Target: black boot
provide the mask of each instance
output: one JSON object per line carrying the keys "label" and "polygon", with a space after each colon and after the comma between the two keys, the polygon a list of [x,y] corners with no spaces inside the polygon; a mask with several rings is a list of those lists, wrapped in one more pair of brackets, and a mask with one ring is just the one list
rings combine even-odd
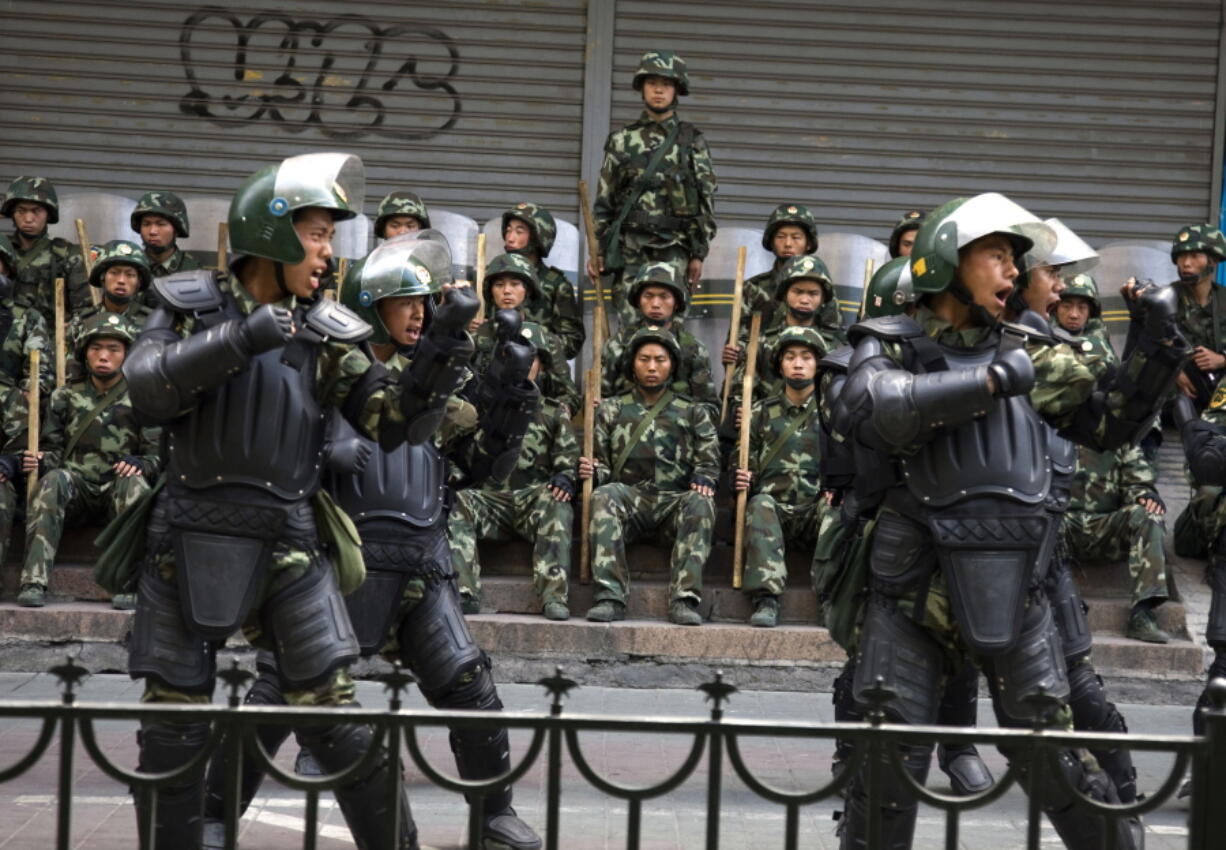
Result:
{"label": "black boot", "polygon": [[[1104,846],[1104,840],[1109,829],[1115,832],[1115,846],[1119,850],[1140,850],[1143,845],[1138,843],[1139,831],[1133,827],[1140,825],[1124,818],[1118,818],[1112,823],[1079,805],[1061,791],[1053,780],[1044,791],[1043,808],[1067,848],[1091,848]],[[1059,765],[1073,788],[1093,800],[1115,804],[1120,802],[1112,782],[1106,774],[1089,766],[1072,749],[1060,752]]]}
{"label": "black boot", "polygon": [[[840,823],[841,849],[846,850],[911,850],[919,802],[895,774],[889,761],[894,756],[885,754],[880,765],[881,785],[877,799],[882,802],[876,810],[870,813],[867,804],[866,773],[868,769],[867,762],[852,781],[845,805],[845,813]],[[900,746],[898,750],[908,771],[921,786],[925,783],[931,759],[931,746]],[[873,848],[868,846],[868,825],[871,818],[880,823],[880,844]]]}
{"label": "black boot", "polygon": [[[158,850],[193,850],[201,846],[202,838],[204,786],[203,771],[198,769],[194,775],[157,787],[154,846]],[[145,721],[138,735],[140,751],[138,771],[146,773],[161,773],[178,768],[197,755],[207,743],[209,727],[206,723],[175,724],[158,721]],[[134,792],[139,830],[144,839],[146,808],[141,794]]]}
{"label": "black boot", "polygon": [[[993,776],[973,744],[948,745],[942,742],[938,747],[938,762],[941,770],[949,777],[953,792],[958,795],[967,796],[985,791],[993,785]],[[956,727],[975,727],[977,723],[977,714],[979,687],[979,672],[975,665],[968,662],[946,685],[936,721],[941,725]]]}
{"label": "black boot", "polygon": [[[465,729],[452,731],[450,738],[459,776],[467,780],[480,780],[494,777],[510,770],[509,742],[506,730]],[[512,850],[538,850],[542,845],[541,840],[532,828],[519,818],[512,806],[512,789],[508,786],[489,793],[483,798],[483,817],[482,842],[495,842],[488,846]]]}

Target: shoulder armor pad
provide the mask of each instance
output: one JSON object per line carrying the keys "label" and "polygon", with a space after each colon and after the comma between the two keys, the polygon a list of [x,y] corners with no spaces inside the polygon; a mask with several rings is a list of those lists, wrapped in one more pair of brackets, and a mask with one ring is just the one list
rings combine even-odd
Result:
{"label": "shoulder armor pad", "polygon": [[871,336],[883,341],[897,342],[905,339],[924,335],[923,329],[912,317],[901,314],[897,315],[873,318],[858,322],[848,329],[847,335],[850,345],[854,347],[864,337]]}
{"label": "shoulder armor pad", "polygon": [[357,343],[369,337],[373,331],[370,325],[351,310],[338,302],[321,296],[307,313],[304,320],[307,326],[328,340],[346,343]]}
{"label": "shoulder armor pad", "polygon": [[1093,347],[1092,342],[1084,337],[1072,334],[1061,327],[1057,326],[1053,326],[1051,332],[1053,339],[1058,343],[1062,343],[1068,345],[1078,352],[1089,352]]}
{"label": "shoulder armor pad", "polygon": [[185,313],[196,313],[207,312],[223,307],[224,297],[218,285],[215,271],[207,270],[193,270],[180,272],[153,280],[153,288],[159,300],[173,310]]}
{"label": "shoulder armor pad", "polygon": [[1018,317],[1017,322],[1000,321],[1002,330],[1010,330],[1016,333],[1022,333],[1034,341],[1050,345],[1056,343],[1050,323],[1033,310],[1026,309]]}
{"label": "shoulder armor pad", "polygon": [[854,349],[851,345],[842,345],[822,357],[818,365],[819,370],[824,370],[843,373],[847,371]]}

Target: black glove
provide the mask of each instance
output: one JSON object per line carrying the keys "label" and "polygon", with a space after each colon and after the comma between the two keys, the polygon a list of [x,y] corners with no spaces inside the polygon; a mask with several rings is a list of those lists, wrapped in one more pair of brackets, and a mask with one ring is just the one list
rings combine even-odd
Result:
{"label": "black glove", "polygon": [[716,482],[705,476],[696,474],[691,477],[691,485],[695,485],[708,488],[712,490],[716,490]]}
{"label": "black glove", "polygon": [[472,287],[460,286],[445,291],[443,301],[435,309],[431,324],[431,331],[437,329],[437,333],[453,335],[457,332],[463,332],[471,321],[478,315],[480,305]]}
{"label": "black glove", "polygon": [[1144,331],[1151,339],[1162,340],[1170,339],[1177,335],[1176,320],[1178,312],[1178,294],[1172,286],[1151,285],[1141,291],[1137,300],[1143,310]]}
{"label": "black glove", "polygon": [[510,309],[500,309],[495,313],[496,337],[501,344],[519,337],[523,323],[522,315],[516,310]]}
{"label": "black glove", "polygon": [[356,437],[331,442],[329,447],[328,456],[328,466],[330,470],[338,474],[356,475],[363,472],[372,454],[372,448],[370,444]]}
{"label": "black glove", "polygon": [[996,385],[995,396],[1006,397],[1025,395],[1033,388],[1035,381],[1034,367],[1029,355],[1023,347],[998,351],[996,357],[987,368],[994,378]]}
{"label": "black glove", "polygon": [[569,475],[563,474],[557,474],[550,479],[548,486],[561,490],[573,498],[576,491],[574,481]]}
{"label": "black glove", "polygon": [[1147,499],[1157,503],[1161,509],[1165,512],[1166,506],[1159,494],[1155,491],[1151,491],[1141,496],[1138,502],[1142,499]]}
{"label": "black glove", "polygon": [[20,460],[18,456],[14,454],[5,454],[0,456],[0,475],[4,475],[4,479],[11,482],[16,479],[20,466]]}
{"label": "black glove", "polygon": [[129,455],[125,455],[120,458],[120,462],[133,466],[143,475],[146,473],[145,462],[143,459],[136,456]]}
{"label": "black glove", "polygon": [[272,305],[262,305],[244,319],[240,326],[239,338],[247,354],[253,356],[280,347],[292,338],[292,314],[286,309]]}

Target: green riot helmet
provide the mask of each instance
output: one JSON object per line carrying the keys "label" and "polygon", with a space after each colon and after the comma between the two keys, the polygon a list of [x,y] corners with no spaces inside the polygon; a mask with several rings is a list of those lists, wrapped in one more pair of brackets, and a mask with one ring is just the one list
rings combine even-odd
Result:
{"label": "green riot helmet", "polygon": [[1096,251],[1057,218],[1049,218],[1044,221],[1056,234],[1056,242],[1049,256],[1040,261],[1034,255],[1032,251],[1025,256],[1025,268],[1029,270],[1044,265],[1056,267],[1061,275],[1066,277],[1086,272],[1094,268],[1099,263],[1099,256]]}
{"label": "green riot helmet", "polygon": [[430,229],[431,225],[427,207],[423,200],[416,193],[405,191],[395,191],[390,193],[380,202],[374,227],[374,233],[377,238],[384,238],[385,225],[390,218],[401,216],[409,216],[418,220],[422,229]]}
{"label": "green riot helmet", "polygon": [[1020,269],[1023,264],[1022,255],[1032,253],[1039,260],[1046,259],[1055,246],[1056,236],[1052,228],[1024,208],[999,193],[986,193],[969,198],[958,198],[941,205],[922,220],[910,259],[913,287],[917,294],[945,292],[954,283],[959,262],[959,251],[979,238],[996,233],[1006,236],[1013,244],[1016,263]]}
{"label": "green riot helmet", "polygon": [[171,222],[178,238],[187,238],[189,234],[189,221],[186,208],[182,200],[170,191],[151,191],[142,195],[131,215],[130,220],[131,229],[139,235],[142,217],[147,214],[159,215]]}
{"label": "green riot helmet", "polygon": [[91,341],[100,337],[117,339],[123,342],[126,349],[130,349],[140,332],[127,315],[105,311],[100,311],[85,321],[75,342],[74,351],[75,357],[82,366],[86,366],[86,351]]}
{"label": "green riot helmet", "polygon": [[903,214],[895,225],[890,235],[888,249],[891,258],[898,258],[900,254],[900,244],[902,236],[912,230],[918,230],[924,215],[920,210],[909,210]]}
{"label": "green riot helmet", "polygon": [[678,279],[678,273],[673,265],[662,262],[653,262],[643,266],[632,280],[627,300],[634,309],[638,309],[643,291],[650,286],[657,286],[667,288],[673,293],[675,301],[674,316],[682,316],[685,312],[687,304],[687,289]]}
{"label": "green riot helmet", "polygon": [[246,179],[236,192],[230,206],[228,217],[230,242],[236,257],[255,256],[286,264],[297,264],[307,257],[305,249],[293,225],[294,214],[301,209],[318,208],[328,210],[337,221],[350,219],[358,215],[363,204],[365,188],[364,166],[360,158],[352,154],[328,152],[298,155],[261,169]]}
{"label": "green riot helmet", "polygon": [[557,226],[554,218],[549,211],[532,202],[520,202],[502,214],[501,231],[504,237],[508,223],[512,219],[518,219],[524,222],[531,232],[531,240],[535,250],[540,258],[548,256],[556,240]]}
{"label": "green riot helmet", "polygon": [[395,344],[383,322],[376,305],[380,299],[395,297],[426,296],[426,315],[427,323],[432,313],[433,297],[442,292],[443,286],[453,282],[451,253],[445,236],[437,230],[423,230],[404,234],[382,243],[363,259],[350,267],[342,288],[341,302],[356,313],[374,329],[369,341],[375,344]]}
{"label": "green riot helmet", "polygon": [[47,178],[19,176],[11,182],[0,205],[0,216],[11,217],[13,208],[20,202],[28,202],[41,204],[48,209],[47,224],[56,224],[59,220],[58,196],[53,185]]}
{"label": "green riot helmet", "polygon": [[797,204],[780,204],[772,213],[768,221],[763,235],[762,244],[765,250],[773,252],[772,240],[777,230],[784,225],[792,225],[800,227],[806,234],[808,238],[805,254],[814,254],[818,248],[818,230],[816,221],[811,211],[807,207]]}
{"label": "green riot helmet", "polygon": [[1173,263],[1181,254],[1193,252],[1204,252],[1219,262],[1226,261],[1226,237],[1219,228],[1207,223],[1190,225],[1182,228],[1173,240],[1170,253]]}
{"label": "green riot helmet", "polygon": [[494,278],[503,275],[511,275],[518,278],[524,282],[526,292],[525,305],[538,296],[539,286],[535,269],[527,259],[519,254],[508,254],[504,253],[496,256],[487,264],[483,283],[484,297],[487,304],[493,304],[492,283]]}
{"label": "green riot helmet", "polygon": [[643,54],[636,69],[632,84],[635,91],[641,91],[644,79],[649,76],[657,76],[670,79],[675,82],[678,96],[685,96],[689,94],[689,81],[686,63],[674,50],[652,50]]}
{"label": "green riot helmet", "polygon": [[681,349],[674,335],[666,328],[654,325],[647,325],[642,327],[633,334],[623,356],[622,371],[631,382],[635,382],[634,361],[637,352],[644,344],[655,343],[664,347],[668,353],[672,364],[669,378],[670,382],[676,375],[681,362]]}
{"label": "green riot helmet", "polygon": [[1066,279],[1065,287],[1059,295],[1061,300],[1076,298],[1082,298],[1090,302],[1090,318],[1100,318],[1102,311],[1101,303],[1094,278],[1089,273],[1081,273]]}
{"label": "green riot helmet", "polygon": [[151,285],[152,273],[147,256],[140,246],[125,240],[113,240],[93,250],[93,263],[89,277],[89,283],[96,287],[102,287],[106,270],[112,266],[129,265],[137,270],[140,282],[140,291]]}
{"label": "green riot helmet", "polygon": [[819,362],[828,351],[828,343],[813,327],[790,326],[782,329],[772,345],[769,354],[770,367],[777,376],[781,376],[780,369],[781,360],[785,349],[790,346],[802,345],[811,349]]}
{"label": "green riot helmet", "polygon": [[834,285],[828,269],[823,261],[815,255],[802,255],[788,259],[780,271],[775,293],[776,301],[785,302],[787,291],[793,283],[802,280],[814,280],[820,284],[823,296],[823,305],[831,303],[835,298]]}
{"label": "green riot helmet", "polygon": [[898,257],[882,265],[871,278],[864,300],[864,319],[876,318],[901,314],[906,310],[908,304],[914,304],[916,297],[912,284],[909,257]]}
{"label": "green riot helmet", "polygon": [[0,233],[0,259],[3,263],[6,269],[0,270],[0,274],[6,274],[10,277],[15,277],[17,273],[18,257],[10,239],[7,234]]}

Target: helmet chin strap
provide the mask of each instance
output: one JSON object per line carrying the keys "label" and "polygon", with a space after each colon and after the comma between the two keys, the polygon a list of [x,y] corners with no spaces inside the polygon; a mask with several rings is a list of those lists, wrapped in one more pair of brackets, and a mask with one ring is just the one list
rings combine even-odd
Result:
{"label": "helmet chin strap", "polygon": [[285,282],[284,267],[283,263],[274,261],[275,279],[282,296],[287,298],[292,295]]}
{"label": "helmet chin strap", "polygon": [[997,318],[992,316],[983,306],[976,303],[972,295],[959,278],[955,279],[948,290],[956,299],[968,307],[972,318],[979,324],[988,327],[994,327],[997,323]]}

